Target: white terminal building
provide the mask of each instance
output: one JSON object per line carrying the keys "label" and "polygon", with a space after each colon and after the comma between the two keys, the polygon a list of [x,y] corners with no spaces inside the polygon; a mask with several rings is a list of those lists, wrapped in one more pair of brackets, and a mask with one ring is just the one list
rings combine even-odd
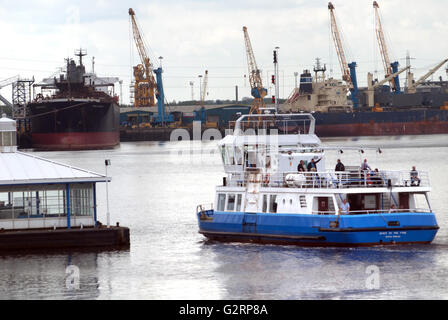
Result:
{"label": "white terminal building", "polygon": [[25,153],[17,151],[17,139],[16,122],[3,115],[0,121],[0,230],[23,230],[30,229],[95,227],[97,222],[96,183],[111,181],[107,176],[67,165]]}

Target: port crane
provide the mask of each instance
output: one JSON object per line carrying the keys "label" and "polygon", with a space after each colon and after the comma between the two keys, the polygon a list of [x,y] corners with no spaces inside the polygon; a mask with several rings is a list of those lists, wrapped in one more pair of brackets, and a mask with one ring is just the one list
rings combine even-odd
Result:
{"label": "port crane", "polygon": [[345,53],[342,43],[339,30],[334,11],[335,9],[334,5],[329,1],[328,6],[330,16],[331,28],[331,32],[335,47],[338,57],[342,73],[342,78],[348,85],[350,90],[354,108],[358,108],[358,87],[356,73],[356,61],[348,64],[346,60]]}
{"label": "port crane", "polygon": [[134,10],[130,7],[129,11],[132,27],[133,35],[140,58],[141,63],[133,67],[134,72],[133,72],[135,80],[134,87],[134,107],[140,107],[155,106],[155,101],[154,94],[156,87],[156,83],[154,78],[150,60],[148,56],[146,47],[145,45],[136,20]]}
{"label": "port crane", "polygon": [[[163,71],[161,67],[153,70],[152,65],[148,56],[146,47],[135,17],[135,12],[131,7],[128,12],[130,16],[133,30],[133,35],[142,63],[134,67],[134,75],[135,79],[134,92],[135,97],[134,102],[134,107],[146,107],[155,105],[155,97],[157,98],[158,114],[155,123],[163,126],[170,122],[173,122],[172,114],[166,114],[165,99],[163,87],[162,75]],[[154,80],[153,72],[157,76]]]}
{"label": "port crane", "polygon": [[[387,46],[385,39],[382,25],[379,11],[379,7],[378,3],[374,0],[373,5],[375,16],[375,31],[377,38],[382,59],[385,72],[385,78],[389,78],[390,75],[398,72],[399,63],[396,61],[392,63],[390,61],[389,54]],[[402,92],[401,91],[398,74],[396,77],[390,79],[390,84],[392,91],[398,94]]]}
{"label": "port crane", "polygon": [[247,31],[247,27],[244,26],[243,28],[245,43],[248,66],[249,76],[249,80],[251,87],[251,93],[254,98],[253,104],[250,110],[249,114],[253,114],[254,112],[260,114],[262,109],[265,108],[265,103],[263,99],[267,94],[267,90],[263,86],[261,77],[261,73],[257,66],[251,43],[248,32]]}
{"label": "port crane", "polygon": [[416,90],[417,86],[424,82],[426,79],[432,75],[447,62],[448,62],[448,59],[444,59],[444,60],[431,69],[424,75],[418,80],[415,83],[413,80],[413,75],[411,72],[409,75],[408,82],[409,80],[408,87],[408,93],[416,93]]}

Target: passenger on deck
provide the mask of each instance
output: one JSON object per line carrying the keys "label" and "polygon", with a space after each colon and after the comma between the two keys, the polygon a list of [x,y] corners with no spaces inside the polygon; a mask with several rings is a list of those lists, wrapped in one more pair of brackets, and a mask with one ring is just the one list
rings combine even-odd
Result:
{"label": "passenger on deck", "polygon": [[340,159],[338,159],[337,162],[335,169],[335,171],[345,171],[345,167],[343,163],[342,163]]}
{"label": "passenger on deck", "polygon": [[415,165],[414,167],[413,165],[412,170],[410,173],[411,182],[411,186],[419,186],[420,184],[420,178],[418,176],[418,170],[417,172]]}
{"label": "passenger on deck", "polygon": [[377,186],[382,184],[382,180],[378,169],[377,167],[375,170],[370,173],[370,180],[371,180],[373,185],[377,185]]}
{"label": "passenger on deck", "polygon": [[361,170],[364,171],[368,170],[372,170],[370,166],[368,165],[367,160],[368,159],[364,159],[364,161],[361,165]]}
{"label": "passenger on deck", "polygon": [[308,171],[311,171],[312,168],[315,168],[317,172],[317,168],[316,164],[323,159],[321,158],[316,161],[313,159],[315,158],[313,158],[310,163],[309,163],[307,167]]}
{"label": "passenger on deck", "polygon": [[392,213],[397,212],[394,204],[392,204],[389,210],[389,213]]}
{"label": "passenger on deck", "polygon": [[304,161],[302,160],[300,160],[300,162],[297,168],[297,171],[300,172],[306,172],[305,165]]}
{"label": "passenger on deck", "polygon": [[350,212],[350,205],[347,200],[348,199],[344,199],[342,204],[340,208],[341,213],[343,214],[347,214],[347,216]]}
{"label": "passenger on deck", "polygon": [[[345,171],[345,167],[343,163],[342,163],[340,159],[337,159],[337,163],[335,167],[335,172],[343,172]],[[342,174],[340,173],[338,174],[336,174],[337,180],[335,183],[337,188],[342,184]]]}

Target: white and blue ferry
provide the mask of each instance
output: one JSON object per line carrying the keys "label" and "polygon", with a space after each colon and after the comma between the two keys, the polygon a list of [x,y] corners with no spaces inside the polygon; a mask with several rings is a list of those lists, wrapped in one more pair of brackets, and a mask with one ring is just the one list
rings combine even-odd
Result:
{"label": "white and blue ferry", "polygon": [[[328,170],[325,166],[325,153],[331,150],[344,152],[342,148],[324,147],[314,132],[315,120],[311,114],[259,114],[242,116],[236,121],[234,132],[221,140],[219,146],[226,175],[221,186],[216,187],[215,205],[199,205],[196,210],[200,233],[212,240],[289,244],[316,246],[363,246],[410,243],[431,243],[439,228],[429,200],[430,184],[427,172],[406,170],[401,171],[363,170],[361,164],[353,165],[346,164],[343,171]],[[305,169],[310,162],[314,162],[315,169],[299,171],[298,166],[302,160]],[[344,148],[364,153],[365,148]],[[349,203],[349,210],[344,202]]]}

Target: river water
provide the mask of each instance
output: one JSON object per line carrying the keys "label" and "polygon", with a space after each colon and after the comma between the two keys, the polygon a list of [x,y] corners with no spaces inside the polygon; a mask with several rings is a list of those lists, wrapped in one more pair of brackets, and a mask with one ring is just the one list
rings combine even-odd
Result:
{"label": "river water", "polygon": [[[195,212],[197,204],[213,203],[215,186],[222,182],[223,170],[215,142],[156,142],[122,143],[120,147],[108,151],[57,152],[34,152],[40,156],[104,174],[104,159],[111,159],[111,165],[108,171],[112,178],[109,188],[109,199],[112,224],[118,223],[131,229],[131,245],[129,250],[92,252],[28,253],[0,256],[0,299],[9,299],[261,299],[448,299],[448,203],[446,199],[448,178],[448,135],[325,139],[324,143],[334,146],[381,146],[382,153],[367,150],[363,155],[358,153],[328,154],[326,167],[333,168],[338,157],[347,165],[359,165],[361,159],[368,158],[370,166],[385,170],[409,170],[414,164],[418,169],[428,171],[432,183],[431,204],[436,214],[440,229],[433,244],[362,248],[306,248],[289,246],[207,242],[198,232]],[[99,220],[106,223],[106,186],[100,184],[97,188]],[[75,266],[79,272],[79,282],[72,282],[67,266]]]}

